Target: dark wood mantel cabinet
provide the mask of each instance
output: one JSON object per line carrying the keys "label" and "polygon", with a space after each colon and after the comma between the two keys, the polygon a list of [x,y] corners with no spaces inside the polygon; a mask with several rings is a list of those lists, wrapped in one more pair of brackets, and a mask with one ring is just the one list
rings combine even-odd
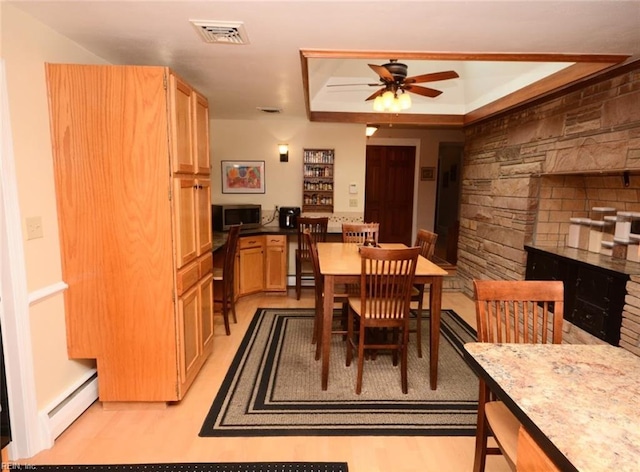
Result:
{"label": "dark wood mantel cabinet", "polygon": [[[560,280],[564,282],[565,294],[564,318],[568,321],[600,339],[616,346],[619,344],[623,309],[629,275],[625,273],[587,261],[572,257],[577,250],[568,250],[564,256],[560,251],[525,246],[527,253],[526,280]],[[586,258],[597,259],[598,255],[588,253],[576,255]]]}

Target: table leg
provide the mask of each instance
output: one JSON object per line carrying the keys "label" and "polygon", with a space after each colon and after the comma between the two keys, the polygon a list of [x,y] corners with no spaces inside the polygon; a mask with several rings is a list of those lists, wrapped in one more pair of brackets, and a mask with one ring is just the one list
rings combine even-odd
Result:
{"label": "table leg", "polygon": [[430,386],[432,390],[437,390],[438,361],[438,356],[440,332],[441,305],[442,295],[443,277],[437,276],[432,279],[430,290]]}
{"label": "table leg", "polygon": [[322,344],[322,376],[321,378],[322,390],[327,390],[328,386],[329,366],[331,339],[332,321],[333,315],[335,278],[331,275],[324,275],[324,293],[323,316],[322,327],[320,337]]}

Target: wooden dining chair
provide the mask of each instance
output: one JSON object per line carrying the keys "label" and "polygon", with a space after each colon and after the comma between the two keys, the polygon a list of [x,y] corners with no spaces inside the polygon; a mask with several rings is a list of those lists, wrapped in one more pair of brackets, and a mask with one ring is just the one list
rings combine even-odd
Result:
{"label": "wooden dining chair", "polygon": [[[315,360],[319,360],[321,355],[321,337],[320,335],[323,323],[324,307],[324,279],[320,270],[320,266],[317,245],[312,235],[308,229],[303,234],[310,254],[314,277],[315,303],[315,313],[312,337],[312,343],[316,344]],[[339,304],[341,307],[341,315],[338,327],[332,328],[331,335],[339,334],[346,337],[347,331],[347,322],[349,293],[346,285],[338,284],[334,288],[334,304]],[[335,325],[335,321],[331,325]]]}
{"label": "wooden dining chair", "polygon": [[232,312],[234,323],[237,323],[237,318],[235,308],[234,277],[235,269],[235,262],[241,225],[234,225],[230,227],[225,245],[225,253],[222,267],[214,267],[213,273],[214,287],[214,306],[219,305],[223,317],[226,334],[230,335],[229,313]]}
{"label": "wooden dining chair", "polygon": [[[360,297],[349,297],[349,312],[347,326],[347,344],[346,365],[350,366],[353,356],[353,349],[357,347],[358,357],[356,393],[361,394],[365,350],[393,350],[393,362],[396,366],[400,353],[401,371],[401,384],[403,393],[408,393],[407,365],[408,329],[410,306],[410,297],[420,248],[387,249],[368,247],[361,247],[361,260]],[[387,336],[365,336],[365,331],[373,328],[384,328],[391,329],[391,339]],[[359,324],[358,335],[354,339],[354,323],[356,316]]]}
{"label": "wooden dining chair", "polygon": [[379,232],[379,223],[342,223],[342,242],[347,243],[364,244],[365,240],[373,240],[377,246],[378,242]]}
{"label": "wooden dining chair", "polygon": [[[412,290],[411,299],[412,302],[417,302],[418,304],[416,312],[416,325],[415,329],[410,329],[410,332],[416,332],[417,351],[418,357],[422,358],[422,319],[423,303],[425,284],[416,284]],[[419,247],[420,249],[420,255],[428,260],[432,261],[438,236],[436,233],[424,229],[420,229],[417,234],[414,246]]]}
{"label": "wooden dining chair", "polygon": [[317,242],[325,242],[326,239],[329,217],[297,217],[297,224],[298,246],[295,252],[296,284],[296,299],[299,300],[301,295],[302,280],[303,275],[313,275],[313,269],[311,265],[311,260],[309,252],[309,247],[303,234],[308,230],[311,235],[313,240]]}
{"label": "wooden dining chair", "polygon": [[[562,281],[508,281],[474,280],[474,296],[476,309],[478,342],[505,343],[547,343],[560,344],[562,340],[562,330],[564,303],[564,287]],[[502,401],[497,400],[484,381],[480,380],[474,466],[474,472],[484,472],[487,454],[502,454],[512,469],[516,471],[517,457],[517,446],[520,423]],[[492,433],[498,447],[488,447],[488,435]]]}

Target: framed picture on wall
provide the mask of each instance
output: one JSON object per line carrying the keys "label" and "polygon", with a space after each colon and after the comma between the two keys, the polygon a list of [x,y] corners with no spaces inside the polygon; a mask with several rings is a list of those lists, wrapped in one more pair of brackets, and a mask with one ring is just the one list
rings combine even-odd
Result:
{"label": "framed picture on wall", "polygon": [[265,161],[221,161],[222,171],[222,193],[265,193]]}
{"label": "framed picture on wall", "polygon": [[422,181],[426,181],[435,180],[435,167],[421,167],[420,180]]}

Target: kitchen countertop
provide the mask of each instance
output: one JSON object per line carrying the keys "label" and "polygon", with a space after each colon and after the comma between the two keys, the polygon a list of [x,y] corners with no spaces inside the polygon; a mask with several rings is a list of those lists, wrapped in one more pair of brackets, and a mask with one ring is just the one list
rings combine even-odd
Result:
{"label": "kitchen countertop", "polygon": [[640,274],[640,263],[629,261],[625,259],[615,258],[601,254],[579,249],[567,247],[551,247],[531,245],[525,245],[525,249],[530,248],[534,250],[551,253],[565,258],[574,260],[605,269],[624,274],[631,275],[636,275]]}
{"label": "kitchen countertop", "polygon": [[563,470],[576,470],[582,472],[637,471],[640,461],[640,357],[621,348],[608,345],[550,345],[467,343],[465,357],[477,373],[485,379],[490,387],[505,403],[546,453]]}
{"label": "kitchen countertop", "polygon": [[[271,235],[276,234],[280,235],[295,236],[297,239],[297,228],[288,229],[284,229],[274,225],[275,226],[261,226],[257,228],[252,228],[242,229],[240,233],[240,237],[256,235]],[[215,252],[224,246],[226,242],[228,232],[220,231],[213,231],[213,245],[212,252]],[[342,226],[333,226],[329,225],[328,230],[328,234],[342,234]]]}

